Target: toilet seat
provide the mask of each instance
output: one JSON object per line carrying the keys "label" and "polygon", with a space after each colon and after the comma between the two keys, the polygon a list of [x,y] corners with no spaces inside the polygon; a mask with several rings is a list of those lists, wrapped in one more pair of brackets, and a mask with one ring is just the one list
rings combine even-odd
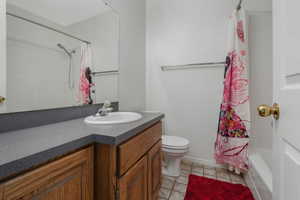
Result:
{"label": "toilet seat", "polygon": [[185,155],[189,150],[188,148],[184,149],[170,149],[162,147],[162,151],[169,154],[171,156],[179,157]]}
{"label": "toilet seat", "polygon": [[162,138],[162,147],[163,149],[176,150],[187,150],[189,146],[189,141],[186,139],[181,137],[175,136],[169,136],[163,135]]}

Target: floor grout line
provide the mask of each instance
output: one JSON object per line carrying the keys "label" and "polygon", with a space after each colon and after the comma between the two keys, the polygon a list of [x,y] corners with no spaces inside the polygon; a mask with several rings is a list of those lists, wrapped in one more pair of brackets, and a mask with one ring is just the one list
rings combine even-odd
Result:
{"label": "floor grout line", "polygon": [[169,195],[167,199],[169,200],[171,197],[175,187],[176,182],[176,178],[174,181],[171,189]]}

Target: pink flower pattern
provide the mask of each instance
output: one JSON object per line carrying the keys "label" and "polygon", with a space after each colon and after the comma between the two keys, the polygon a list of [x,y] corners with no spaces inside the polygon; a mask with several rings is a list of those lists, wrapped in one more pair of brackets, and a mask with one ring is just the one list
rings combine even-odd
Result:
{"label": "pink flower pattern", "polygon": [[219,129],[218,133],[225,137],[248,138],[246,126],[245,125],[245,121],[244,121],[238,116],[234,110],[234,109],[229,106],[224,106],[222,105],[220,116]]}
{"label": "pink flower pattern", "polygon": [[237,30],[238,38],[241,40],[239,41],[245,42],[245,37],[243,25],[244,24],[242,20],[240,20],[237,24]]}
{"label": "pink flower pattern", "polygon": [[86,72],[87,68],[84,68],[80,69],[80,84],[79,89],[81,94],[81,98],[83,102],[81,103],[85,104],[89,104],[91,100],[90,99],[90,89],[92,85],[88,80],[86,76]]}
{"label": "pink flower pattern", "polygon": [[[217,162],[221,164],[228,164],[240,169],[247,170],[248,168],[248,153],[249,131],[250,124],[249,103],[249,83],[247,71],[247,54],[248,50],[246,44],[247,43],[244,30],[245,18],[243,14],[243,19],[238,19],[242,16],[235,12],[234,15],[230,18],[232,27],[230,28],[235,28],[234,35],[231,36],[232,45],[227,57],[227,64],[224,77],[224,87],[223,98],[220,110],[220,112],[217,139],[215,145],[215,157]],[[239,41],[236,44],[236,39]]]}
{"label": "pink flower pattern", "polygon": [[226,70],[224,83],[223,104],[227,104],[231,106],[237,106],[249,100],[248,87],[249,82],[247,78],[242,78],[245,72],[245,65],[242,60],[240,55],[237,54],[236,51],[233,51],[229,53],[228,57],[230,61],[230,65],[226,67]]}
{"label": "pink flower pattern", "polygon": [[91,47],[90,45],[82,44],[81,48],[80,67],[80,71],[79,88],[78,101],[83,104],[90,104],[92,103],[91,94],[91,88],[93,85],[92,80],[89,80],[88,73],[90,70],[92,58]]}

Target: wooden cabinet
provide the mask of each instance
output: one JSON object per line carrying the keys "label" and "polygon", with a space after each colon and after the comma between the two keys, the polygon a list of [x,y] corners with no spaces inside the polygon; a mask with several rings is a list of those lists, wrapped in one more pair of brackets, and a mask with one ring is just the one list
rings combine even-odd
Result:
{"label": "wooden cabinet", "polygon": [[148,196],[147,192],[148,190],[147,186],[148,184],[148,174],[147,161],[147,157],[144,157],[139,161],[123,176],[119,179],[120,200],[147,200]]}
{"label": "wooden cabinet", "polygon": [[161,182],[161,142],[162,128],[161,121],[131,139],[116,147],[107,145],[96,145],[95,186],[95,200],[157,200]]}
{"label": "wooden cabinet", "polygon": [[130,168],[128,172],[123,175],[119,180],[120,200],[154,200],[158,199],[158,193],[160,188],[161,178],[161,141],[154,145],[146,155],[132,167]]}
{"label": "wooden cabinet", "polygon": [[0,191],[3,191],[0,195],[0,200],[27,200],[31,199],[44,200],[93,200],[93,156],[94,150],[92,146],[72,154],[50,163],[46,165],[20,176],[5,183],[0,186]]}
{"label": "wooden cabinet", "polygon": [[128,141],[118,146],[118,156],[119,174],[122,175],[153,147],[153,145],[157,143],[161,138],[161,124],[159,123],[146,130],[140,134]]}
{"label": "wooden cabinet", "polygon": [[150,200],[154,200],[158,199],[158,196],[161,184],[161,175],[162,169],[161,171],[162,166],[161,147],[161,141],[159,141],[149,152],[147,158],[148,156],[148,199]]}
{"label": "wooden cabinet", "polygon": [[119,173],[118,173],[121,177],[119,180],[120,200],[155,200],[158,198],[158,194],[161,181],[161,138],[162,132],[161,127],[161,123],[158,123],[146,130],[142,133],[130,140],[119,146],[118,149]]}

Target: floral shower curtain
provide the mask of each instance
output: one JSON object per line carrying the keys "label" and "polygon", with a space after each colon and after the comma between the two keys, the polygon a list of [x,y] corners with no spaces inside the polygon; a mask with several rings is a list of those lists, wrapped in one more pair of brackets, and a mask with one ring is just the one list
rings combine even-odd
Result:
{"label": "floral shower curtain", "polygon": [[224,88],[222,104],[221,103],[218,131],[215,147],[215,158],[218,164],[227,164],[238,169],[247,170],[248,168],[248,146],[250,131],[250,113],[249,98],[248,59],[248,40],[246,32],[246,19],[244,9],[235,10],[230,18],[229,27],[229,44],[228,55],[226,59],[226,65],[224,79]]}
{"label": "floral shower curtain", "polygon": [[80,68],[80,72],[79,89],[78,101],[83,104],[89,104],[92,102],[90,89],[93,85],[90,78],[90,71],[92,64],[92,52],[90,44],[86,44],[84,42],[81,46]]}

